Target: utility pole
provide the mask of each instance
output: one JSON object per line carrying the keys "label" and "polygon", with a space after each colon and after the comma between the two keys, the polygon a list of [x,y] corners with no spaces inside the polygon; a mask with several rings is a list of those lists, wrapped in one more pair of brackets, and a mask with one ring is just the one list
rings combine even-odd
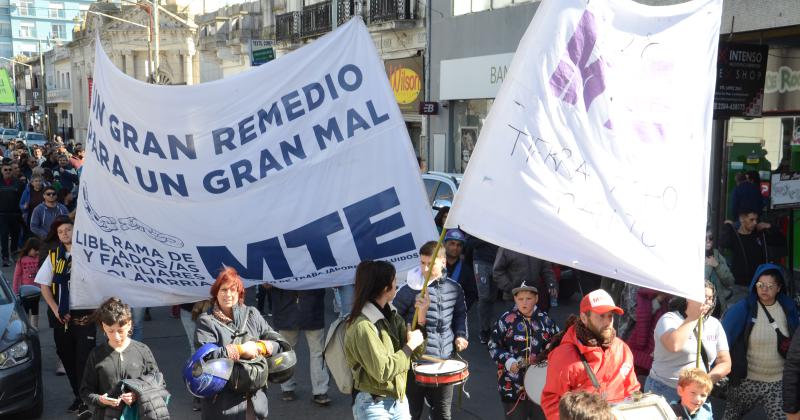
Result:
{"label": "utility pole", "polygon": [[153,8],[152,6],[153,20],[154,44],[155,53],[154,56],[154,69],[152,74],[153,84],[158,82],[157,78],[160,61],[160,55],[159,16],[159,7],[158,0],[152,0]]}
{"label": "utility pole", "polygon": [[41,40],[37,41],[40,58],[40,74],[41,78],[40,83],[40,88],[42,99],[41,98],[42,108],[42,115],[43,133],[46,139],[50,140],[50,128],[48,122],[47,106],[46,93],[46,75],[44,62],[43,55],[44,54],[41,47]]}

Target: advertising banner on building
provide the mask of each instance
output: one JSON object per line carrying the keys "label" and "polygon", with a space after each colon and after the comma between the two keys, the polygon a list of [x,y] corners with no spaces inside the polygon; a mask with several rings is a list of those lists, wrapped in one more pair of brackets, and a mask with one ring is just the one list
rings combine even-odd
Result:
{"label": "advertising banner on building", "polygon": [[738,44],[721,42],[718,50],[717,75],[714,108],[714,117],[721,119],[733,117],[761,117],[764,97],[764,85],[766,74],[769,47],[765,45]]}
{"label": "advertising banner on building", "polygon": [[0,68],[0,104],[14,104],[16,103],[14,86],[11,82],[9,75],[6,69]]}
{"label": "advertising banner on building", "polygon": [[704,244],[715,73],[722,0],[697,0],[675,5],[653,7],[623,0],[544,0],[521,41],[499,93],[485,121],[446,224],[505,248],[582,270],[703,302]]}
{"label": "advertising banner on building", "polygon": [[424,99],[423,76],[423,63],[421,55],[409,58],[386,60],[384,62],[385,70],[398,105],[402,113],[418,113],[419,107],[419,102]]}
{"label": "advertising banner on building", "polygon": [[800,48],[780,48],[778,49],[770,49],[764,89],[764,112],[787,112],[800,113]]}
{"label": "advertising banner on building", "polygon": [[161,306],[206,299],[210,285],[223,265],[236,268],[248,286],[264,282],[286,289],[313,289],[353,283],[355,266],[362,260],[387,260],[401,272],[417,265],[419,246],[437,236],[411,144],[383,67],[363,21],[355,19],[302,49],[234,77],[195,86],[161,86],[142,83],[123,74],[112,64],[97,41],[90,123],[73,241],[72,298],[75,307],[93,307],[109,296],[121,296],[134,306]]}

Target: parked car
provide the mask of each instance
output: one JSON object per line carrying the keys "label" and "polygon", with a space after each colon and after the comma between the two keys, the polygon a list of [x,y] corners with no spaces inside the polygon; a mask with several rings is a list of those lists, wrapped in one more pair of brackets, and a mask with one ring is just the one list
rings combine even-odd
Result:
{"label": "parked car", "polygon": [[26,146],[30,147],[34,145],[38,145],[43,146],[47,143],[47,141],[44,135],[40,133],[32,132],[24,132],[22,139],[26,145]]}
{"label": "parked car", "polygon": [[455,195],[462,180],[463,174],[430,171],[422,175],[428,199],[431,206],[434,217],[441,207],[451,207]]}
{"label": "parked car", "polygon": [[2,130],[2,134],[0,134],[0,139],[4,141],[8,141],[11,140],[16,139],[19,134],[19,130],[11,128],[3,128]]}
{"label": "parked car", "polygon": [[0,418],[4,418],[14,413],[20,413],[23,418],[38,418],[43,410],[43,388],[41,364],[41,350],[37,330],[31,326],[22,306],[22,299],[35,299],[41,293],[37,286],[23,285],[20,289],[20,296],[14,295],[4,276],[0,272],[0,391]]}

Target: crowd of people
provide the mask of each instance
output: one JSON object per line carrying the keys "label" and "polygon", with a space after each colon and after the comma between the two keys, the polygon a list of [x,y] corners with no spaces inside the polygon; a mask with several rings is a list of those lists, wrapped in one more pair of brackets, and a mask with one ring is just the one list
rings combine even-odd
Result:
{"label": "crowd of people", "polygon": [[[559,269],[554,264],[482,241],[457,229],[446,229],[442,245],[430,240],[419,249],[420,264],[400,280],[392,263],[363,260],[356,269],[353,284],[335,288],[336,309],[346,326],[343,347],[344,360],[352,374],[352,412],[355,419],[420,419],[425,411],[434,420],[451,420],[454,395],[463,391],[458,382],[437,384],[419,382],[420,366],[461,359],[461,353],[471,345],[487,346],[485,362],[496,364],[498,405],[506,419],[613,419],[612,406],[629,401],[643,391],[663,397],[679,419],[712,419],[711,396],[726,398],[724,419],[736,419],[761,406],[769,419],[800,419],[800,340],[795,333],[800,321],[792,284],[771,247],[786,243],[778,229],[761,221],[756,201],[746,188],[735,196],[738,220],[724,223],[719,244],[730,257],[730,264],[707,231],[705,280],[705,303],[606,279],[603,289],[583,290],[578,312],[561,325],[548,314],[559,300]],[[111,297],[94,311],[70,308],[70,280],[73,222],[83,151],[80,145],[65,145],[57,139],[41,148],[11,142],[3,148],[0,231],[4,266],[15,260],[14,291],[27,284],[40,285],[57,352],[75,399],[67,409],[81,418],[121,418],[134,410],[140,418],[169,419],[169,392],[154,355],[134,331],[141,326],[142,308],[130,308],[121,297]],[[263,419],[268,417],[267,382],[280,383],[282,400],[295,401],[298,377],[269,364],[271,357],[290,353],[303,333],[309,349],[310,382],[315,405],[328,405],[330,376],[323,355],[325,348],[325,290],[285,290],[269,286],[258,286],[256,307],[244,305],[245,286],[234,268],[224,268],[217,277],[206,300],[173,308],[185,326],[191,357],[227,370],[227,382],[212,391],[196,389],[193,408],[205,419]],[[475,304],[479,334],[476,345],[468,336],[468,315]],[[32,326],[39,327],[39,303],[25,303]],[[526,378],[528,371],[541,375],[541,389],[532,386]],[[441,230],[449,208],[442,208],[434,220]],[[501,300],[502,314],[494,313]],[[97,328],[106,338],[97,340]]]}

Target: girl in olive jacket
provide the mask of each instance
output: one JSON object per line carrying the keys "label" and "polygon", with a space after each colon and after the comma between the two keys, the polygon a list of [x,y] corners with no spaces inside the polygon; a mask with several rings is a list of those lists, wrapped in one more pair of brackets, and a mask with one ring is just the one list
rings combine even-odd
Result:
{"label": "girl in olive jacket", "polygon": [[[419,357],[424,349],[424,338],[421,330],[408,331],[405,322],[390,304],[396,292],[395,269],[391,264],[383,261],[362,261],[356,270],[355,297],[345,337],[345,353],[347,362],[353,373],[355,400],[353,406],[353,415],[356,420],[384,418],[387,414],[395,418],[410,418],[408,404],[405,394],[407,374],[413,358]],[[421,297],[418,301],[420,316],[423,320],[430,301]]]}

